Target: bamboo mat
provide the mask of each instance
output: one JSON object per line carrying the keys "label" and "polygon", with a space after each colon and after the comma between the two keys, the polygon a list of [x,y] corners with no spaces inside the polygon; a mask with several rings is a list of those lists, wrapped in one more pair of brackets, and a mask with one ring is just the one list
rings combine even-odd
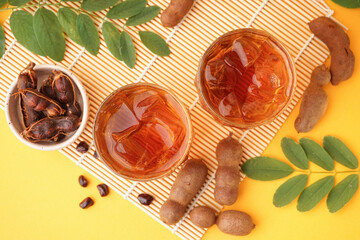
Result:
{"label": "bamboo mat", "polygon": [[[92,135],[93,120],[97,109],[105,97],[116,89],[127,84],[141,81],[155,83],[173,90],[177,96],[190,109],[195,135],[189,156],[204,159],[209,167],[210,172],[205,185],[195,198],[188,210],[198,205],[207,205],[219,211],[223,208],[213,199],[214,183],[214,175],[216,167],[215,150],[217,142],[231,131],[241,140],[244,148],[244,160],[261,155],[297,103],[308,83],[312,69],[325,61],[329,54],[326,46],[312,35],[306,23],[319,16],[330,16],[334,13],[323,1],[309,0],[304,1],[256,0],[198,0],[189,13],[178,26],[172,29],[164,28],[158,18],[142,26],[137,29],[155,31],[167,40],[172,52],[170,57],[162,58],[154,57],[142,44],[134,32],[130,31],[134,38],[137,52],[137,66],[132,70],[112,57],[106,48],[102,38],[99,55],[94,57],[68,39],[65,58],[60,64],[73,71],[84,84],[90,100],[90,111],[89,120],[85,130],[78,140],[61,152],[80,166],[107,184],[113,189],[183,239],[200,239],[206,230],[198,228],[189,221],[188,214],[176,225],[168,226],[159,221],[159,209],[167,197],[177,172],[168,177],[144,183],[131,181],[118,177],[108,170],[100,160],[93,157],[94,150]],[[287,110],[272,123],[249,131],[243,131],[219,125],[199,106],[197,94],[193,83],[200,57],[211,43],[219,36],[229,31],[244,27],[249,27],[266,30],[277,37],[287,48],[295,62],[298,84],[294,98]],[[8,20],[4,25],[6,36],[6,53],[0,61],[0,106],[3,110],[7,90],[18,74],[31,60],[39,64],[56,63],[49,59],[34,55],[17,43],[10,31]],[[156,198],[150,206],[143,206],[138,203],[137,195],[144,192],[151,194]],[[85,141],[91,144],[90,152],[83,155],[76,151],[75,147],[79,141]],[[150,4],[158,4],[163,10],[171,0],[149,0]],[[94,19],[100,30],[101,23],[98,19]],[[78,3],[66,2],[71,6],[78,6]],[[96,14],[101,17],[105,15],[104,11]],[[32,14],[37,8],[28,8]],[[56,12],[56,7],[46,7]]]}

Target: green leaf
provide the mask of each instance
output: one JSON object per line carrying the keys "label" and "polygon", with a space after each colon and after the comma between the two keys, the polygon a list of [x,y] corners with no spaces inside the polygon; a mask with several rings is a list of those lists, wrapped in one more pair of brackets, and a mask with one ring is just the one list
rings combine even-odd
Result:
{"label": "green leaf", "polygon": [[302,169],[309,169],[309,165],[308,160],[306,154],[301,146],[292,139],[287,137],[284,137],[281,142],[282,151],[289,161],[299,168]]}
{"label": "green leaf", "polygon": [[99,51],[100,45],[100,41],[99,34],[94,23],[91,18],[87,15],[83,14],[79,14],[76,21],[77,29],[78,32],[81,38],[83,45],[87,51],[93,55],[97,55]]}
{"label": "green leaf", "polygon": [[147,31],[141,31],[139,32],[140,38],[143,43],[150,51],[159,56],[169,56],[170,54],[170,50],[165,40],[162,38],[157,34],[153,32]]}
{"label": "green leaf", "polygon": [[314,141],[308,138],[301,138],[299,142],[305,151],[306,154],[309,160],[318,165],[324,169],[328,171],[330,171],[334,169],[334,162],[327,152],[317,143]]}
{"label": "green leaf", "polygon": [[359,175],[357,174],[353,174],[348,176],[334,187],[331,191],[327,199],[327,204],[328,208],[331,213],[334,213],[341,209],[341,208],[345,206],[345,204],[349,202],[356,192],[359,186]]}
{"label": "green leaf", "polygon": [[303,191],[299,197],[297,207],[298,211],[303,212],[311,210],[313,208],[328,194],[332,188],[334,184],[335,179],[334,176],[328,176],[324,178],[323,178],[312,184]]}
{"label": "green leaf", "polygon": [[335,3],[343,7],[348,8],[359,8],[360,6],[360,1],[358,0],[331,0]]}
{"label": "green leaf", "polygon": [[136,15],[131,17],[126,21],[126,25],[130,26],[134,26],[143,24],[150,21],[156,17],[159,13],[161,9],[160,7],[156,6],[151,6],[144,8],[141,12]]}
{"label": "green leaf", "polygon": [[2,27],[1,26],[0,24],[0,58],[4,55],[5,51],[5,35]]}
{"label": "green leaf", "polygon": [[79,2],[83,0],[62,0],[60,1],[67,2]]}
{"label": "green leaf", "polygon": [[335,137],[331,136],[325,136],[323,140],[324,149],[328,152],[333,159],[339,163],[351,169],[356,169],[358,166],[358,161],[356,157],[346,145],[339,139]]}
{"label": "green leaf", "polygon": [[105,42],[108,49],[112,55],[116,58],[121,61],[123,60],[121,54],[120,36],[120,32],[118,30],[112,23],[108,22],[104,22],[103,26],[102,27],[102,31],[104,39]]}
{"label": "green leaf", "polygon": [[110,7],[116,4],[119,0],[84,0],[81,5],[81,9],[82,8],[87,11],[100,11]]}
{"label": "green leaf", "polygon": [[34,19],[33,24],[35,35],[43,52],[48,56],[54,60],[59,62],[63,60],[65,52],[65,41],[62,29],[60,24],[55,14],[51,11],[47,9],[43,8],[39,8],[34,15]]}
{"label": "green leaf", "polygon": [[106,17],[110,19],[119,19],[128,18],[133,16],[139,13],[146,7],[147,1],[148,0],[127,0],[116,5],[108,11]]}
{"label": "green leaf", "polygon": [[11,14],[10,19],[10,27],[13,34],[17,41],[23,46],[30,51],[38,55],[44,56],[46,55],[42,50],[37,39],[34,31],[33,24],[34,17],[29,13],[23,10],[18,10],[20,11],[15,11]]}
{"label": "green leaf", "polygon": [[131,68],[134,68],[136,60],[136,56],[135,47],[134,45],[131,37],[127,32],[123,31],[120,35],[121,54],[122,57],[126,65]]}
{"label": "green leaf", "polygon": [[0,0],[0,8],[5,6],[6,5],[8,1],[6,0]]}
{"label": "green leaf", "polygon": [[68,8],[60,8],[58,11],[58,19],[62,27],[71,40],[72,40],[76,43],[82,46],[83,45],[79,33],[78,34],[76,23],[77,15],[75,12]]}
{"label": "green leaf", "polygon": [[8,0],[8,3],[13,6],[21,6],[26,4],[31,1],[29,0]]}
{"label": "green leaf", "polygon": [[308,175],[304,174],[302,174],[289,179],[278,188],[274,195],[273,200],[273,204],[277,207],[282,207],[287,205],[291,203],[304,189],[307,183],[308,179]]}
{"label": "green leaf", "polygon": [[278,179],[283,178],[291,174],[294,170],[287,164],[283,162],[273,158],[267,157],[256,157],[246,161],[241,167],[243,172],[250,178],[257,180],[266,181]]}

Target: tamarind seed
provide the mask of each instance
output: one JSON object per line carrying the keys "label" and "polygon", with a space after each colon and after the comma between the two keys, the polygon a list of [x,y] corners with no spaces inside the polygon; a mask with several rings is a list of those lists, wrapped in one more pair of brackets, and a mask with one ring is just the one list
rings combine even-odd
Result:
{"label": "tamarind seed", "polygon": [[97,185],[97,188],[101,196],[102,197],[107,196],[109,192],[109,189],[107,185],[105,184],[101,184]]}
{"label": "tamarind seed", "polygon": [[151,204],[154,199],[153,196],[150,195],[145,193],[141,193],[143,194],[139,194],[137,198],[138,198],[139,202],[143,205],[147,205],[146,206]]}
{"label": "tamarind seed", "polygon": [[98,159],[99,155],[98,157],[98,154],[96,150],[93,155],[95,159]]}
{"label": "tamarind seed", "polygon": [[78,179],[79,183],[82,187],[87,187],[88,183],[87,179],[82,175],[80,175]]}
{"label": "tamarind seed", "polygon": [[89,150],[89,146],[86,142],[82,141],[77,145],[76,150],[81,153],[85,153]]}
{"label": "tamarind seed", "polygon": [[87,208],[93,205],[94,203],[94,201],[89,197],[85,198],[82,202],[80,202],[79,206],[83,209]]}

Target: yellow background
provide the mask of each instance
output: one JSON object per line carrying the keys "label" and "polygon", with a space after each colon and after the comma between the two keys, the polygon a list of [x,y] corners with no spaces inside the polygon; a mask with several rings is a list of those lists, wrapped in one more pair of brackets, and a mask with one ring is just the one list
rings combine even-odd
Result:
{"label": "yellow background", "polygon": [[[31,149],[18,141],[7,126],[4,112],[0,110],[0,239],[4,240],[17,239],[88,239],[138,239],[180,239],[136,207],[112,191],[109,196],[101,198],[95,186],[100,182],[58,152],[43,152]],[[339,213],[331,214],[327,211],[325,199],[312,211],[305,213],[296,212],[296,201],[280,210],[272,205],[272,198],[276,189],[283,181],[262,182],[246,179],[240,186],[240,194],[237,203],[225,209],[235,209],[244,211],[250,214],[258,227],[249,235],[240,239],[328,239],[360,239],[360,190],[349,203]],[[326,115],[310,134],[296,134],[293,124],[299,109],[298,105],[294,111],[266,150],[264,154],[286,161],[280,147],[281,137],[288,136],[298,139],[304,135],[320,142],[325,135],[339,136],[354,152],[360,158],[360,84],[360,70],[358,62],[360,58],[360,9],[352,10],[340,7],[328,0],[330,7],[335,10],[335,17],[350,28],[348,32],[351,40],[351,47],[357,60],[354,74],[351,79],[335,87],[330,85],[325,86],[329,97],[329,106]],[[204,238],[210,240],[238,238],[223,234],[214,226],[208,230]],[[95,205],[86,210],[79,209],[78,203],[87,196],[94,197]],[[77,179],[82,173],[91,181],[86,189],[79,186]],[[4,21],[10,13],[0,12],[0,22]],[[345,177],[342,173],[336,176],[337,182]],[[312,181],[321,176],[312,176]]]}

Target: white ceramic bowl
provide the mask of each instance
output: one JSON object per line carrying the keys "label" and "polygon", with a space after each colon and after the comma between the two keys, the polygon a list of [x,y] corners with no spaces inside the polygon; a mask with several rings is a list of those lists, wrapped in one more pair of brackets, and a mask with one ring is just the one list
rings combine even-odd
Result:
{"label": "white ceramic bowl", "polygon": [[12,95],[17,92],[17,77],[13,82],[7,94],[5,104],[5,113],[8,125],[17,138],[26,145],[38,150],[49,151],[58,150],[66,147],[74,142],[80,135],[84,129],[86,125],[88,117],[89,111],[89,102],[84,88],[81,83],[76,76],[67,69],[63,67],[56,65],[36,65],[34,69],[38,77],[38,89],[42,84],[54,70],[60,71],[64,73],[70,77],[73,81],[76,87],[77,100],[81,108],[82,112],[82,120],[80,125],[78,129],[74,132],[70,133],[63,139],[58,142],[49,142],[51,141],[33,143],[20,136],[24,129],[24,126],[22,122],[22,116],[19,103],[19,96]]}

